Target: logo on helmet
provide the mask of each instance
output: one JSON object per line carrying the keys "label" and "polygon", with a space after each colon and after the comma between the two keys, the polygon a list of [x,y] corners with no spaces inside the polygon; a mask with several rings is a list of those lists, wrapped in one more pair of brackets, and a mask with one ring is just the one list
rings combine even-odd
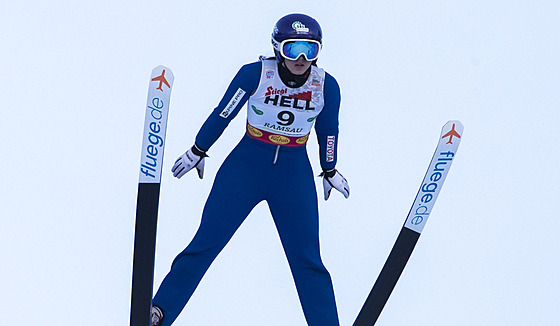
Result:
{"label": "logo on helmet", "polygon": [[296,21],[292,24],[292,28],[298,33],[305,33],[309,32],[309,28],[308,28],[302,23],[298,21]]}

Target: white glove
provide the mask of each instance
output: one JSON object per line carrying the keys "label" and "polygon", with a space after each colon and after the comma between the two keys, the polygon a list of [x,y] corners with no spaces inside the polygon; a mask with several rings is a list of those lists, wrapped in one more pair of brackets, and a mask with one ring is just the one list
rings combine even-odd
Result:
{"label": "white glove", "polygon": [[324,199],[328,201],[332,188],[334,188],[343,194],[345,198],[349,198],[349,186],[347,180],[335,169],[329,171],[325,171],[319,175],[323,177]]}
{"label": "white glove", "polygon": [[179,179],[185,174],[192,169],[196,168],[199,178],[202,179],[204,172],[204,158],[207,157],[206,153],[198,148],[195,144],[191,149],[187,150],[184,154],[179,157],[172,168],[173,176],[179,178]]}

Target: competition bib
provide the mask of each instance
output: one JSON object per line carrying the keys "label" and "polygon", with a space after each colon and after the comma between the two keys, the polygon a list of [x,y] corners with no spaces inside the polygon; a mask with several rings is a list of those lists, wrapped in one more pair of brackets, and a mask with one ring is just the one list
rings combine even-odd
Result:
{"label": "competition bib", "polygon": [[277,64],[275,60],[263,60],[260,80],[257,90],[249,97],[247,111],[247,133],[252,137],[267,143],[288,146],[301,146],[305,144],[315,120],[323,108],[324,104],[323,90],[325,75],[324,70],[315,66],[311,66],[311,72],[305,84],[298,88],[287,87],[282,81],[277,70]]}

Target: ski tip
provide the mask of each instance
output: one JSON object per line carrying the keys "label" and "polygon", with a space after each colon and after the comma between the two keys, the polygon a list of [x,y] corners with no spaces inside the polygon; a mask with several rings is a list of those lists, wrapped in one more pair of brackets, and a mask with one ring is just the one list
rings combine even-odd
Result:
{"label": "ski tip", "polygon": [[153,77],[160,76],[163,74],[168,81],[173,81],[174,79],[174,75],[171,69],[168,67],[161,65],[159,65],[153,69],[151,74],[152,76]]}
{"label": "ski tip", "polygon": [[463,127],[462,123],[458,120],[449,120],[443,127],[441,133],[440,141],[445,141],[446,144],[450,144],[459,143],[463,134]]}
{"label": "ski tip", "polygon": [[458,120],[451,120],[447,122],[444,126],[445,128],[445,126],[455,124],[456,126],[460,126],[461,128],[463,127],[462,123]]}
{"label": "ski tip", "polygon": [[153,69],[152,72],[155,73],[162,74],[160,73],[164,70],[166,70],[166,74],[169,73],[170,75],[174,75],[173,74],[170,68],[166,66],[162,65],[159,65]]}
{"label": "ski tip", "polygon": [[166,89],[170,90],[173,84],[174,80],[174,76],[170,68],[160,65],[152,70],[150,81],[155,83],[157,87],[156,89],[162,91],[162,92]]}

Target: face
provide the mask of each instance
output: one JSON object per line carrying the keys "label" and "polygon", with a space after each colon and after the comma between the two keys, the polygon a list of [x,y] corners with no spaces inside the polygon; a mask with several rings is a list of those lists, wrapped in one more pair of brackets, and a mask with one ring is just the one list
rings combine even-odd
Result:
{"label": "face", "polygon": [[298,59],[294,60],[290,60],[286,59],[284,61],[286,67],[292,74],[297,75],[301,75],[305,73],[312,63],[312,61],[307,61],[303,55],[300,55]]}

